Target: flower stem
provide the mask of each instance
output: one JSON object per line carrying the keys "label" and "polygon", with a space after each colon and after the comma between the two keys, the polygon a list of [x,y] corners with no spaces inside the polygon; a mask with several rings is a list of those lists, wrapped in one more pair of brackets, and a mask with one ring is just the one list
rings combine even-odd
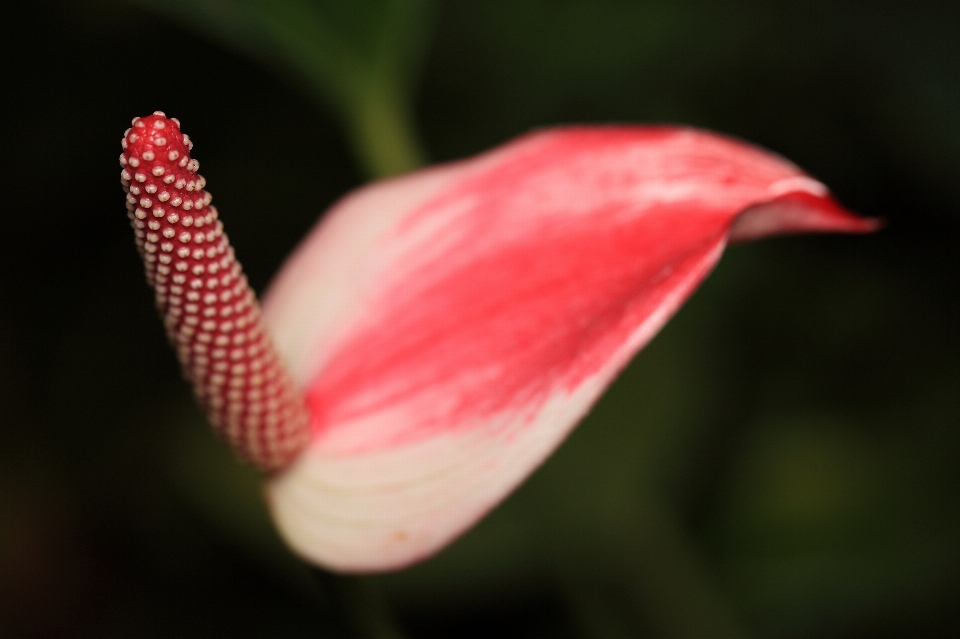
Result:
{"label": "flower stem", "polygon": [[367,176],[376,179],[411,171],[423,165],[425,161],[421,143],[415,130],[407,101],[400,96],[399,92],[382,82],[371,82],[354,101],[354,107],[345,114],[350,143]]}
{"label": "flower stem", "polygon": [[318,568],[312,571],[321,590],[330,605],[331,613],[339,617],[338,621],[352,639],[406,639],[406,635],[376,585],[367,578],[355,576],[338,575]]}

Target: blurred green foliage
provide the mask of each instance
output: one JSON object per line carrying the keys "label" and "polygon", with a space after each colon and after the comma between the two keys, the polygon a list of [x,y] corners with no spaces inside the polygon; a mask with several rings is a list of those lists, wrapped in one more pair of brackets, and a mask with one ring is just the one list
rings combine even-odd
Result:
{"label": "blurred green foliage", "polygon": [[353,0],[349,2],[333,0],[131,0],[145,8],[178,20],[240,52],[297,78],[309,92],[332,107],[346,129],[359,160],[371,176],[379,177],[411,170],[423,163],[419,140],[411,129],[412,91],[429,34],[434,0]]}
{"label": "blurred green foliage", "polygon": [[[336,593],[374,587],[409,638],[473,637],[946,637],[960,635],[960,306],[956,292],[960,283],[960,6],[887,2],[618,2],[611,0],[498,0],[479,2],[176,0],[60,0],[4,7],[3,106],[7,124],[0,250],[0,637],[345,636]],[[237,465],[203,425],[157,321],[130,238],[117,183],[119,137],[131,117],[159,109],[180,118],[200,147],[204,170],[253,285],[262,289],[289,251],[329,204],[370,174],[390,173],[419,163],[418,129],[431,156],[443,160],[478,152],[533,127],[572,121],[673,121],[725,131],[778,150],[825,181],[853,209],[891,221],[874,237],[793,237],[733,248],[701,290],[630,367],[565,445],[518,492],[451,548],[412,570],[345,585],[311,573],[277,542],[260,504],[256,475]]]}

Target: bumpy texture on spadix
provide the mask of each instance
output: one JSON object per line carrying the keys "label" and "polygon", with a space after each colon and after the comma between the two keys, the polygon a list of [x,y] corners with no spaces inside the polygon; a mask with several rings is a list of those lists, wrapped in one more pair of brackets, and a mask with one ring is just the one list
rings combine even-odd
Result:
{"label": "bumpy texture on spadix", "polygon": [[273,346],[261,318],[259,306],[235,258],[202,177],[197,174],[198,162],[190,158],[191,140],[180,132],[179,122],[159,112],[144,118],[135,118],[122,139],[121,180],[127,195],[127,208],[149,283],[155,288],[157,304],[184,371],[210,420],[241,456],[268,472],[284,467],[303,448],[309,435],[308,416],[301,393],[295,389]]}
{"label": "bumpy texture on spadix", "polygon": [[845,213],[829,196],[825,187],[782,158],[737,141],[695,130],[645,127],[566,128],[532,134],[482,156],[366,187],[338,203],[289,261],[265,297],[264,317],[297,384],[304,390],[312,417],[310,444],[286,471],[271,478],[266,492],[280,531],[296,551],[309,560],[343,571],[372,571],[403,567],[440,549],[494,506],[555,448],[637,350],[647,343],[714,266],[727,242],[800,231],[869,232],[876,224]]}

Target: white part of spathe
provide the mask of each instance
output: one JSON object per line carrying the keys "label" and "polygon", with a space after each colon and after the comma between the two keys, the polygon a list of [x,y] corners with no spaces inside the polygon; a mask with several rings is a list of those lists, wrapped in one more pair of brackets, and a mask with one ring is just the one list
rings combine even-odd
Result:
{"label": "white part of spathe", "polygon": [[[266,495],[279,531],[293,550],[309,561],[344,572],[373,572],[402,568],[436,552],[480,519],[548,457],[576,425],[633,355],[651,340],[719,260],[725,244],[719,241],[650,317],[638,328],[601,370],[570,393],[550,397],[533,419],[513,413],[485,419],[475,428],[463,428],[413,444],[362,454],[344,455],[338,442],[317,437],[291,467],[267,483]],[[383,412],[341,431],[389,430],[394,419],[408,422],[411,417]]]}
{"label": "white part of spathe", "polygon": [[[403,567],[433,552],[475,521],[529,472],[533,455],[540,460],[566,435],[551,428],[528,428],[523,440],[508,447],[502,439],[492,440],[483,429],[464,429],[459,433],[368,455],[344,455],[336,443],[315,438],[293,465],[267,482],[266,497],[279,531],[290,546],[306,560],[341,571],[368,572]],[[263,299],[263,318],[278,351],[296,383],[304,387],[334,352],[336,343],[363,309],[364,294],[386,269],[389,258],[376,250],[381,240],[408,213],[440,191],[464,168],[454,163],[398,178],[350,194],[331,211],[294,253]],[[484,484],[482,492],[467,491],[459,481]],[[324,282],[324,286],[302,287],[304,277]],[[543,442],[544,434],[536,435],[541,430],[548,433],[552,443]],[[362,431],[377,424],[354,424]],[[582,412],[592,403],[584,400]]]}

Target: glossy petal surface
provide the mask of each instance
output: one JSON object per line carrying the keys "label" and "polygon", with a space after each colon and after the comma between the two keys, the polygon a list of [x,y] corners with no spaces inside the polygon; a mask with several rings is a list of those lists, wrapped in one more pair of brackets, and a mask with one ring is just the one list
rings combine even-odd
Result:
{"label": "glossy petal surface", "polygon": [[371,571],[401,567],[435,552],[480,518],[550,454],[635,353],[650,340],[715,265],[727,243],[794,231],[871,231],[876,225],[846,213],[828,196],[826,188],[780,157],[735,140],[696,130],[655,127],[563,128],[532,134],[476,158],[366,187],[338,204],[286,264],[264,303],[265,319],[309,404],[313,439],[298,461],[268,484],[268,498],[282,534],[306,559],[340,570]]}

